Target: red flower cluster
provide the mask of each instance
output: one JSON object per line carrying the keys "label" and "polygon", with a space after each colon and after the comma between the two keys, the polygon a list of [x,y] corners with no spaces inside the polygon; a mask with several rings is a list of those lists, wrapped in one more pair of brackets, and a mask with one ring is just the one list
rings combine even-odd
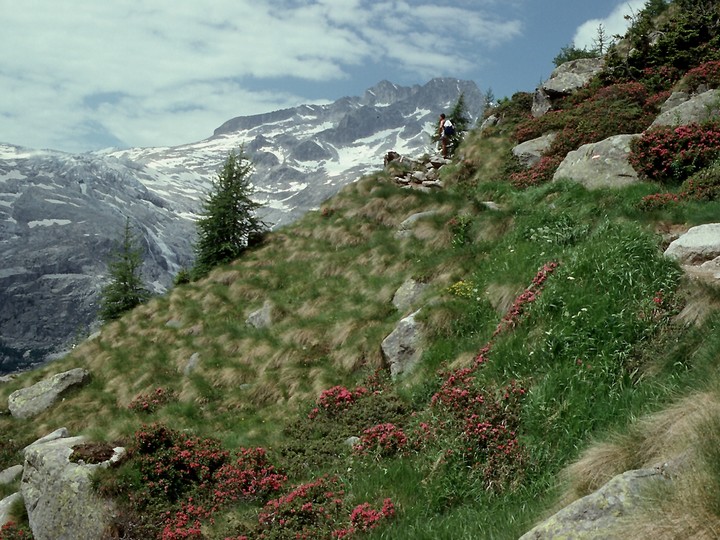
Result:
{"label": "red flower cluster", "polygon": [[[201,527],[206,520],[212,521],[212,516],[224,505],[241,500],[263,499],[281,490],[288,478],[268,462],[265,449],[260,448],[240,449],[234,460],[228,451],[222,450],[218,441],[193,437],[160,425],[153,425],[137,431],[135,446],[131,454],[138,461],[145,488],[149,495],[147,499],[161,497],[172,505],[177,504],[183,495],[190,492],[196,496],[179,503],[179,510],[166,512],[164,516],[164,527],[161,534],[162,540],[197,539],[202,538]],[[195,502],[202,499],[202,504]]]}
{"label": "red flower cluster", "polygon": [[366,502],[359,505],[354,508],[350,515],[351,531],[368,531],[376,528],[381,520],[394,517],[395,513],[395,508],[390,498],[386,498],[381,509],[377,510],[373,509],[370,504]]}
{"label": "red flower cluster", "polygon": [[28,528],[13,521],[9,521],[0,527],[0,540],[26,540],[32,538],[32,533]]}
{"label": "red flower cluster", "polygon": [[702,84],[709,88],[720,88],[720,61],[711,61],[703,64],[688,71],[685,75],[683,82],[686,87],[695,92]]}
{"label": "red flower cluster", "polygon": [[141,394],[134,398],[128,406],[129,409],[134,411],[148,413],[152,413],[162,406],[176,399],[175,394],[160,387],[157,387],[154,392],[147,394]]}
{"label": "red flower cluster", "polygon": [[403,430],[391,423],[384,423],[372,427],[365,430],[360,438],[360,442],[352,449],[357,453],[365,455],[369,454],[373,454],[379,457],[390,457],[404,452],[408,444],[408,439]]}
{"label": "red flower cluster", "polygon": [[155,424],[137,431],[134,453],[138,460],[145,485],[149,491],[162,495],[172,502],[176,501],[193,485],[205,486],[209,484],[215,471],[229,460],[229,452],[222,449],[219,441],[211,439],[203,439],[172,430],[162,425]]}
{"label": "red flower cluster", "polygon": [[473,470],[479,470],[488,489],[500,489],[511,479],[521,472],[525,462],[525,452],[516,435],[519,424],[520,401],[527,391],[514,381],[501,390],[493,391],[480,388],[471,374],[474,368],[455,371],[449,376],[438,393],[433,396],[431,405],[449,414],[449,420],[438,431],[458,431],[462,447],[458,449],[465,464]]}
{"label": "red flower cluster", "polygon": [[216,472],[213,478],[215,485],[213,489],[213,499],[219,504],[241,500],[246,500],[262,498],[272,493],[279,492],[287,480],[287,476],[276,471],[275,467],[268,461],[265,450],[261,448],[253,448],[251,449],[241,449],[240,453],[235,462],[222,465]]}
{"label": "red flower cluster", "polygon": [[559,265],[557,262],[548,262],[541,268],[533,279],[531,285],[522,293],[516,298],[512,306],[503,318],[496,328],[493,334],[493,338],[506,329],[515,327],[523,314],[528,304],[534,302],[540,294],[549,275],[553,273]]}
{"label": "red flower cluster", "polygon": [[543,184],[551,181],[558,167],[563,160],[565,156],[555,155],[543,156],[536,165],[528,169],[510,174],[510,181],[511,185],[518,189],[522,189]]}
{"label": "red flower cluster", "polygon": [[318,406],[311,411],[308,417],[312,419],[316,418],[321,412],[330,416],[339,414],[350,407],[360,398],[370,393],[368,389],[361,386],[352,391],[343,386],[336,386],[322,392],[317,401]]}
{"label": "red flower cluster", "polygon": [[710,165],[720,154],[720,123],[715,122],[700,124],[693,124],[676,127],[661,126],[645,131],[641,137],[632,141],[629,162],[640,175],[649,179],[670,183],[679,183],[697,171]]}
{"label": "red flower cluster", "polygon": [[200,540],[204,538],[201,528],[203,520],[211,517],[212,512],[209,510],[193,503],[192,497],[187,503],[182,503],[181,509],[174,514],[168,512],[166,516],[165,525],[161,534],[161,540],[172,540],[191,539]]}
{"label": "red flower cluster", "polygon": [[381,520],[393,517],[396,511],[390,498],[385,500],[381,510],[374,510],[369,503],[363,503],[350,510],[338,478],[325,476],[313,482],[302,484],[282,497],[269,501],[260,513],[258,521],[258,538],[266,540],[278,540],[290,538],[314,539],[319,538],[349,538],[356,533],[373,529],[380,524]]}

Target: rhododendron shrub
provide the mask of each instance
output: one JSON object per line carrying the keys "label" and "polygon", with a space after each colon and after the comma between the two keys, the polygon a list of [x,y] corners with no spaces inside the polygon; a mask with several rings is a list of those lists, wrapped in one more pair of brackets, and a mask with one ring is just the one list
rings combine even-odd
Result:
{"label": "rhododendron shrub", "polygon": [[395,507],[390,499],[385,499],[380,509],[376,510],[367,502],[359,504],[353,508],[348,501],[340,480],[336,477],[325,476],[309,483],[302,484],[279,498],[268,501],[259,514],[256,534],[249,537],[267,540],[281,540],[299,538],[312,539],[351,538],[359,532],[366,532],[379,526],[382,521],[392,518],[395,514]]}
{"label": "rhododendron shrub", "polygon": [[130,516],[144,516],[141,524],[133,524],[146,538],[159,537],[163,540],[203,538],[202,528],[207,524],[212,524],[216,513],[227,506],[240,502],[257,501],[263,502],[274,496],[284,488],[287,477],[270,462],[264,448],[241,448],[234,452],[225,451],[216,439],[195,437],[158,424],[143,427],[136,432],[134,444],[130,452],[130,464],[140,472],[141,489],[130,495],[126,502]]}
{"label": "rhododendron shrub", "polygon": [[688,71],[683,78],[682,83],[682,87],[694,92],[703,86],[709,89],[715,89],[720,88],[720,61],[715,60],[704,63]]}
{"label": "rhododendron shrub", "polygon": [[632,141],[629,162],[641,177],[661,182],[678,184],[700,170],[710,165],[720,156],[720,122],[709,122],[701,124],[691,124],[677,127],[661,126],[648,130],[639,138]]}
{"label": "rhododendron shrub", "polygon": [[150,414],[156,411],[161,407],[166,404],[176,400],[177,398],[174,392],[158,387],[153,392],[145,394],[141,394],[134,398],[128,406],[129,409],[137,412],[141,412]]}
{"label": "rhododendron shrub", "polygon": [[383,423],[369,428],[365,430],[360,438],[360,442],[353,449],[356,453],[366,455],[370,454],[379,457],[390,457],[404,453],[408,444],[408,439],[403,430],[391,423]]}
{"label": "rhododendron shrub", "polygon": [[9,521],[0,527],[0,540],[29,540],[33,537],[32,533],[28,527],[17,523],[13,521]]}
{"label": "rhododendron shrub", "polygon": [[135,440],[134,456],[138,463],[146,488],[154,494],[163,496],[173,503],[188,490],[197,485],[204,486],[211,481],[213,473],[229,460],[229,452],[222,449],[219,441],[194,437],[182,432],[175,431],[158,424],[147,426],[137,432]]}
{"label": "rhododendron shrub", "polygon": [[510,176],[510,181],[514,187],[523,188],[539,185],[552,179],[555,172],[567,153],[585,144],[601,141],[612,135],[641,132],[649,126],[655,117],[661,105],[669,95],[666,91],[656,94],[649,92],[646,86],[638,82],[628,82],[611,85],[594,91],[590,88],[583,89],[565,99],[558,110],[549,112],[537,118],[528,119],[517,126],[515,136],[517,142],[523,142],[554,131],[556,136],[548,149],[538,163],[528,169],[514,172]]}
{"label": "rhododendron shrub", "polygon": [[337,415],[348,409],[361,398],[371,392],[363,386],[350,390],[343,386],[336,386],[322,392],[317,401],[317,407],[312,410],[309,416],[312,419],[321,414],[330,416]]}

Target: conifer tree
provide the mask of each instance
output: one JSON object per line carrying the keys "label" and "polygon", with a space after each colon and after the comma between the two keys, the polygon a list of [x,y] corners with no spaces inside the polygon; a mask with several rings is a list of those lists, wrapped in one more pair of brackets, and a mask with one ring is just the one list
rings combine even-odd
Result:
{"label": "conifer tree", "polygon": [[249,177],[252,171],[252,164],[241,148],[238,154],[231,150],[217,178],[213,182],[211,190],[203,205],[202,215],[197,222],[198,239],[195,247],[196,259],[191,274],[193,280],[204,276],[215,266],[229,262],[239,257],[242,252],[260,238],[267,229],[267,225],[254,214],[261,205],[249,199],[253,192]]}
{"label": "conifer tree", "polygon": [[120,245],[112,257],[108,265],[111,280],[102,288],[101,295],[99,316],[105,322],[119,318],[125,312],[144,302],[150,297],[150,293],[143,283],[140,270],[143,262],[142,250],[138,245],[138,240],[131,228],[129,218],[126,218],[122,239]]}
{"label": "conifer tree", "polygon": [[449,146],[450,155],[452,155],[462,142],[465,134],[468,131],[471,120],[468,116],[467,108],[465,102],[464,93],[461,93],[459,96],[448,117],[452,123],[455,129],[455,133],[451,139],[451,143]]}

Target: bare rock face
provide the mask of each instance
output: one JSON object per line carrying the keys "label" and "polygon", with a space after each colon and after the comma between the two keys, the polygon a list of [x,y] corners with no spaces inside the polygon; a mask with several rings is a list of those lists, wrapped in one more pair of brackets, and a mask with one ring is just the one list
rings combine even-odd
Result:
{"label": "bare rock face", "polygon": [[17,502],[22,500],[22,496],[18,493],[14,493],[0,500],[0,528],[9,521],[11,520],[11,515],[10,513],[12,508]]}
{"label": "bare rock face", "polygon": [[549,133],[540,137],[516,145],[512,150],[513,155],[517,157],[521,164],[526,168],[530,168],[537,164],[541,159],[543,155],[550,147],[557,136],[557,133]]}
{"label": "bare rock face", "polygon": [[393,304],[398,311],[404,312],[413,306],[414,303],[420,298],[422,294],[427,288],[427,284],[419,282],[413,279],[409,279],[397,290],[392,300]]}
{"label": "bare rock face", "polygon": [[421,344],[422,342],[422,327],[415,319],[417,311],[401,320],[393,332],[384,339],[381,345],[382,351],[387,363],[390,367],[390,372],[393,379],[410,372],[418,363],[422,354]]}
{"label": "bare rock face", "polygon": [[267,299],[263,304],[262,308],[252,312],[245,321],[248,325],[252,326],[257,329],[267,328],[272,325],[272,312],[273,304]]}
{"label": "bare rock face", "polygon": [[716,283],[720,281],[720,223],[711,223],[690,228],[687,232],[671,242],[664,254],[669,257],[678,261],[683,267],[686,273],[692,277]]}
{"label": "bare rock face", "polygon": [[103,537],[112,520],[114,509],[111,502],[98,497],[92,488],[91,479],[93,472],[99,467],[106,467],[124,453],[123,449],[118,448],[111,459],[97,464],[70,461],[74,448],[86,440],[82,437],[61,438],[47,442],[37,442],[25,448],[25,460],[21,491],[25,504],[31,529],[36,540],[96,540]]}
{"label": "bare rock face", "polygon": [[593,540],[619,538],[613,531],[619,519],[632,515],[642,504],[642,490],[655,482],[667,482],[671,481],[659,467],[629,471],[615,477],[599,490],[576,501],[530,531],[522,536],[519,540],[546,540],[565,538]]}
{"label": "bare rock face", "polygon": [[693,96],[688,99],[686,95],[679,95],[673,94],[666,103],[669,106],[663,107],[663,111],[653,122],[651,127],[662,126],[676,126],[687,125],[693,123],[700,123],[720,117],[720,90],[709,90],[700,94]]}
{"label": "bare rock face", "polygon": [[533,117],[540,117],[552,108],[552,103],[554,99],[568,95],[587,84],[593,77],[604,68],[604,58],[591,58],[589,59],[578,59],[563,63],[552,72],[550,78],[543,83],[537,90],[533,101],[532,113]]}
{"label": "bare rock face", "polygon": [[86,383],[90,379],[90,374],[86,369],[76,368],[66,372],[58,374],[37,383],[33,386],[15,391],[8,397],[8,407],[13,417],[20,419],[30,418],[51,407],[66,390]]}
{"label": "bare rock face", "polygon": [[570,179],[583,185],[588,189],[594,189],[612,187],[622,187],[639,181],[637,173],[628,162],[631,141],[640,135],[617,135],[596,143],[586,144],[574,151],[569,152],[556,171],[553,177],[554,181],[564,178]]}

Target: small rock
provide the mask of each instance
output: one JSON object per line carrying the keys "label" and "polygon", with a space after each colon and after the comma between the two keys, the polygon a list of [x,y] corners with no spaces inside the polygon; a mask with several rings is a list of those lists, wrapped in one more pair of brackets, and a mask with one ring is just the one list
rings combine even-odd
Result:
{"label": "small rock", "polygon": [[19,465],[12,466],[0,472],[0,483],[5,485],[10,484],[16,480],[22,473],[23,469],[23,466],[18,464]]}

